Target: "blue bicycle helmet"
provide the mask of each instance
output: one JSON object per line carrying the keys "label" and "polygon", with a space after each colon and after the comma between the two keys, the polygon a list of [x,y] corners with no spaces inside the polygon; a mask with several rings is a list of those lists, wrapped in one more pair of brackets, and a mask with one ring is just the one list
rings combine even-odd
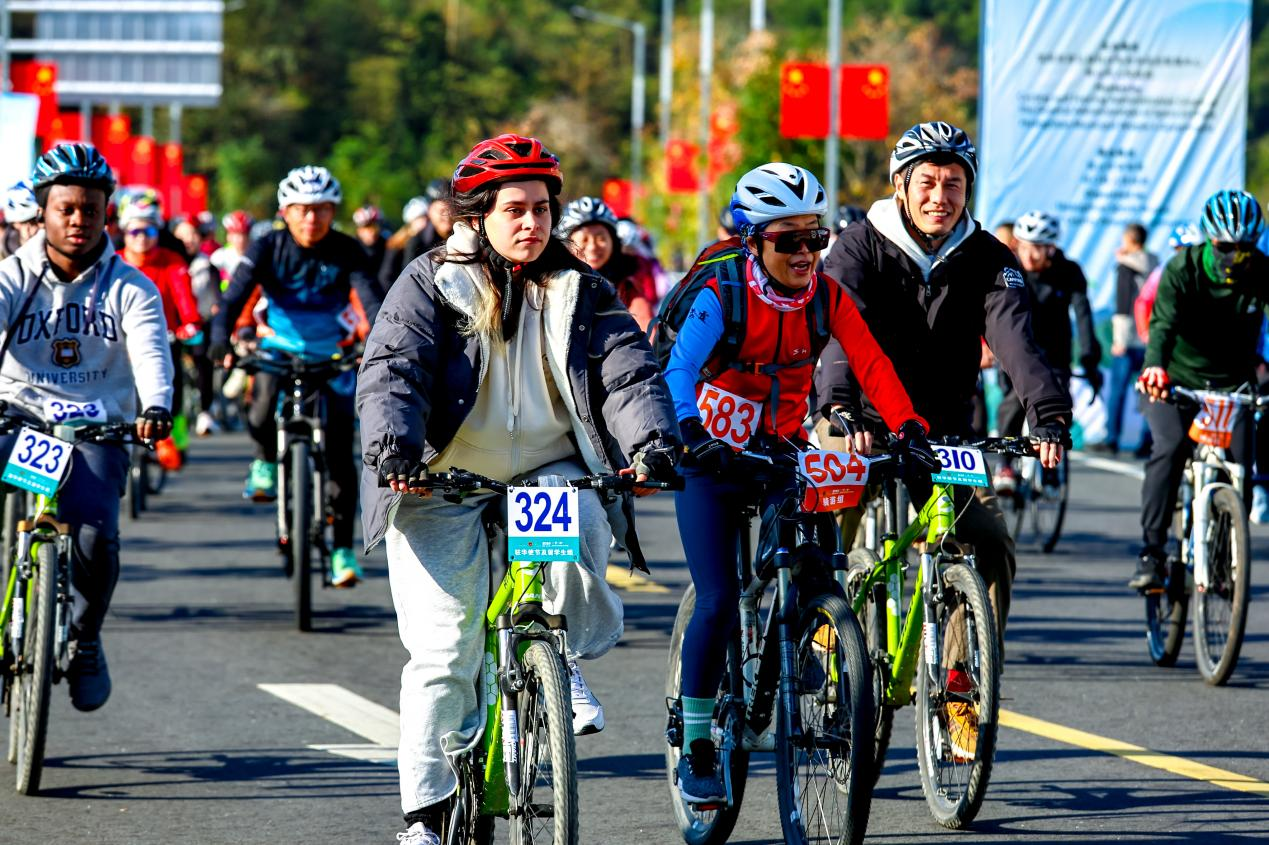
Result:
{"label": "blue bicycle helmet", "polygon": [[109,164],[96,148],[87,144],[76,143],[58,145],[47,152],[37,160],[33,170],[32,181],[33,190],[37,191],[55,184],[75,184],[100,188],[109,196],[114,191],[116,183]]}
{"label": "blue bicycle helmet", "polygon": [[1253,195],[1241,190],[1220,190],[1207,200],[1201,218],[1201,228],[1204,235],[1214,241],[1228,243],[1255,243],[1265,230],[1265,220],[1259,204]]}

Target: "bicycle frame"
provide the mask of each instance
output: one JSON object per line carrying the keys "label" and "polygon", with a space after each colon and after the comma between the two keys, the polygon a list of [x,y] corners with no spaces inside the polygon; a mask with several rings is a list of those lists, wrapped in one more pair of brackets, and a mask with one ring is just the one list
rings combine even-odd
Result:
{"label": "bicycle frame", "polygon": [[[15,552],[5,588],[3,605],[0,609],[0,630],[9,625],[11,619],[17,620],[12,638],[15,651],[20,653],[25,632],[26,590],[18,584],[24,585],[33,577],[33,562],[41,544],[48,542],[56,543],[58,555],[57,592],[58,598],[56,624],[58,658],[64,658],[69,643],[70,607],[70,574],[63,562],[68,560],[71,552],[71,527],[56,520],[58,497],[56,492],[51,496],[34,494],[34,519],[23,517],[18,523],[15,535]],[[0,637],[0,660],[6,659],[4,639]]]}

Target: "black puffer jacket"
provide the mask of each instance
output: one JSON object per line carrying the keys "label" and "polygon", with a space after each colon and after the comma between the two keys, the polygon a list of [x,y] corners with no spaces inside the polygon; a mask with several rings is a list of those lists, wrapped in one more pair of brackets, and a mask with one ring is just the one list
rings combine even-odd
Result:
{"label": "black puffer jacket", "polygon": [[1029,295],[1032,300],[1032,325],[1036,343],[1044,352],[1050,364],[1062,376],[1070,373],[1073,354],[1071,315],[1074,314],[1081,366],[1086,369],[1096,366],[1101,357],[1101,346],[1094,333],[1092,314],[1087,295],[1087,281],[1080,267],[1057,249],[1053,256],[1051,265],[1039,273],[1024,273]]}
{"label": "black puffer jacket", "polygon": [[[973,221],[974,231],[934,265],[927,282],[915,261],[875,227],[871,211],[868,221],[848,227],[833,245],[825,263],[825,273],[846,287],[886,356],[891,360],[918,413],[930,423],[932,436],[971,435],[972,400],[975,395],[981,356],[981,337],[988,343],[1025,402],[1032,425],[1060,418],[1071,421],[1071,406],[1066,388],[1055,378],[1032,336],[1029,299],[1017,260],[1007,248]],[[843,356],[826,349],[817,378],[817,404],[849,403],[859,394]],[[884,430],[874,409],[866,405],[863,410],[878,431]]]}

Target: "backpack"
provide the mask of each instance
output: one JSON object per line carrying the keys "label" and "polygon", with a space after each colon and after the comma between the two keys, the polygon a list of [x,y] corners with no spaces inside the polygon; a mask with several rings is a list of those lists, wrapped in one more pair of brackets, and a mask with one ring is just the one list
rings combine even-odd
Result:
{"label": "backpack", "polygon": [[[724,330],[700,376],[710,381],[734,363],[745,340],[748,297],[745,276],[746,260],[738,238],[729,238],[706,247],[687,274],[668,292],[649,331],[649,340],[663,372],[668,365],[674,343],[698,295],[711,279],[716,279],[721,298]],[[811,363],[817,358],[831,336],[827,318],[830,294],[827,279],[821,277],[816,294],[803,310],[808,322],[808,333],[812,346]],[[784,365],[766,365],[757,369],[767,374],[774,374],[775,370],[808,364],[806,360]]]}

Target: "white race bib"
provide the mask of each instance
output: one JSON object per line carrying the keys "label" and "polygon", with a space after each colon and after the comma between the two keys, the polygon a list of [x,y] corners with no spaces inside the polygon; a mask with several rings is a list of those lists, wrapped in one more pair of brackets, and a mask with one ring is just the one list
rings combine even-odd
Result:
{"label": "white race bib", "polygon": [[510,487],[507,494],[508,517],[507,524],[509,561],[580,561],[580,520],[577,489],[570,487]]}
{"label": "white race bib", "polygon": [[104,403],[100,400],[82,402],[54,399],[45,399],[44,404],[44,417],[47,422],[55,424],[80,425],[91,423],[104,423],[107,419]]}
{"label": "white race bib", "polygon": [[707,433],[738,450],[745,447],[760,424],[763,405],[744,398],[708,383],[702,387],[697,404],[702,415],[703,425]]}
{"label": "white race bib", "polygon": [[803,503],[803,511],[808,512],[821,512],[832,511],[857,505],[862,497],[868,475],[868,462],[866,458],[854,453],[818,450],[800,452],[799,463],[801,474],[809,481]]}
{"label": "white race bib", "polygon": [[23,426],[15,439],[13,448],[2,476],[1,481],[41,495],[50,496],[55,493],[69,465],[73,448],[71,444]]}
{"label": "white race bib", "polygon": [[991,483],[987,470],[986,462],[981,451],[975,448],[934,445],[933,449],[942,464],[942,471],[932,476],[932,481],[938,483],[980,487],[990,487]]}

